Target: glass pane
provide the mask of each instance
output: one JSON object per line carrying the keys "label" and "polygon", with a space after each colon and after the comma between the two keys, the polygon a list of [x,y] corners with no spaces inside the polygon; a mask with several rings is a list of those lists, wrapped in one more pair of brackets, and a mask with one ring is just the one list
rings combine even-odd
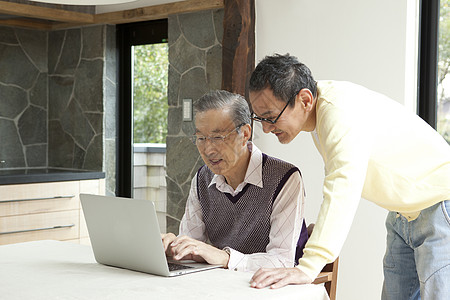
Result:
{"label": "glass pane", "polygon": [[450,66],[450,0],[441,0],[440,3],[439,37],[439,48],[438,71],[438,98],[437,121],[437,130],[447,141],[450,145]]}
{"label": "glass pane", "polygon": [[160,44],[153,44],[137,46],[133,46],[133,93],[134,127],[134,143],[165,143],[167,132],[167,119],[168,105],[167,96],[168,74],[168,43],[162,43]]}
{"label": "glass pane", "polygon": [[133,198],[151,200],[155,203],[161,232],[165,232],[166,222],[166,162],[166,149],[165,145],[167,133],[168,97],[167,93],[168,79],[168,43],[134,46],[132,50],[133,58],[133,138],[134,143],[133,158],[133,171],[134,177]]}

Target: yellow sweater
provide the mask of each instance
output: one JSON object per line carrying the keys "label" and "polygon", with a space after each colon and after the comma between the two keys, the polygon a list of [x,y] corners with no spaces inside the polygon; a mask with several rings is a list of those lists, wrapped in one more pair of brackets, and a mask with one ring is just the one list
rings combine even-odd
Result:
{"label": "yellow sweater", "polygon": [[349,82],[327,81],[318,81],[319,94],[316,106],[316,128],[312,135],[316,146],[323,158],[325,167],[325,176],[323,188],[323,201],[315,227],[314,232],[308,241],[304,250],[304,255],[299,261],[298,267],[313,280],[325,264],[333,261],[338,255],[347,236],[356,210],[361,197],[389,210],[399,212],[412,220],[424,209],[444,200],[450,199],[450,146],[437,132],[416,115],[408,111],[401,105],[385,96]]}

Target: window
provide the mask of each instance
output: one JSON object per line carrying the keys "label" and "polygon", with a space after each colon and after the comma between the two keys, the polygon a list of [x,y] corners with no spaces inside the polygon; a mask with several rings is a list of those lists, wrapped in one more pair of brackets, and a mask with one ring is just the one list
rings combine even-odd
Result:
{"label": "window", "polygon": [[447,141],[450,145],[450,0],[440,0],[440,8],[438,44],[438,72],[437,111],[437,130]]}
{"label": "window", "polygon": [[[119,123],[117,181],[116,192],[118,196],[127,197],[132,197],[134,188],[134,176],[135,172],[133,160],[134,154],[134,143],[163,143],[167,132],[167,78],[154,78],[155,74],[167,77],[168,59],[168,48],[167,44],[168,32],[168,23],[166,19],[137,23],[117,25],[117,42],[119,54]],[[152,68],[156,68],[158,72],[150,72]],[[151,51],[159,53],[148,53]]]}
{"label": "window", "polygon": [[421,0],[421,7],[420,41],[419,70],[419,91],[418,114],[433,127],[450,143],[450,40],[450,0]]}

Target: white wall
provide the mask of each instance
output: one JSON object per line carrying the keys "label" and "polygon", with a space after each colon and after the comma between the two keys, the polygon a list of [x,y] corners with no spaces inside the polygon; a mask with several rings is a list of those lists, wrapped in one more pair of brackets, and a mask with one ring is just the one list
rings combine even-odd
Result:
{"label": "white wall", "polygon": [[[405,105],[410,109],[415,111],[417,39],[417,0],[394,1],[390,0],[371,1],[351,0],[329,1],[323,0],[256,0],[256,50],[257,62],[265,56],[275,53],[290,53],[310,67],[316,79],[348,80],[385,94]],[[383,209],[363,199],[360,204],[349,235],[340,255],[340,260],[337,298],[345,300],[360,299],[380,299],[383,278],[382,269],[382,260],[385,249],[385,231],[384,222],[387,212]],[[316,150],[308,133],[301,133],[294,141],[287,145],[280,145],[275,136],[264,134],[260,128],[256,128],[254,141],[264,152],[296,164],[301,169],[307,190],[306,219],[308,223],[315,222],[322,199],[322,184],[324,176],[322,159]]]}
{"label": "white wall", "polygon": [[158,5],[175,2],[179,2],[184,0],[134,0],[134,1],[126,3],[121,4],[107,5],[97,5],[96,8],[96,12],[97,14],[113,12],[122,10],[126,10],[131,9],[143,7]]}

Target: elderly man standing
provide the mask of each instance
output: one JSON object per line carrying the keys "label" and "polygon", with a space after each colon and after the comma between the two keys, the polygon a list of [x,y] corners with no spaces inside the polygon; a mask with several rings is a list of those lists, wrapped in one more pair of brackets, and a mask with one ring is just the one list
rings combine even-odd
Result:
{"label": "elderly man standing", "polygon": [[196,134],[192,137],[205,163],[193,178],[185,212],[180,225],[180,234],[177,238],[172,232],[162,236],[167,255],[179,260],[188,259],[222,265],[226,268],[243,271],[254,271],[261,267],[293,267],[297,258],[302,255],[302,249],[307,237],[303,216],[304,199],[305,195],[301,174],[297,167],[263,153],[249,140],[251,136],[250,113],[247,102],[242,96],[224,91],[214,91],[202,96],[194,105]]}

